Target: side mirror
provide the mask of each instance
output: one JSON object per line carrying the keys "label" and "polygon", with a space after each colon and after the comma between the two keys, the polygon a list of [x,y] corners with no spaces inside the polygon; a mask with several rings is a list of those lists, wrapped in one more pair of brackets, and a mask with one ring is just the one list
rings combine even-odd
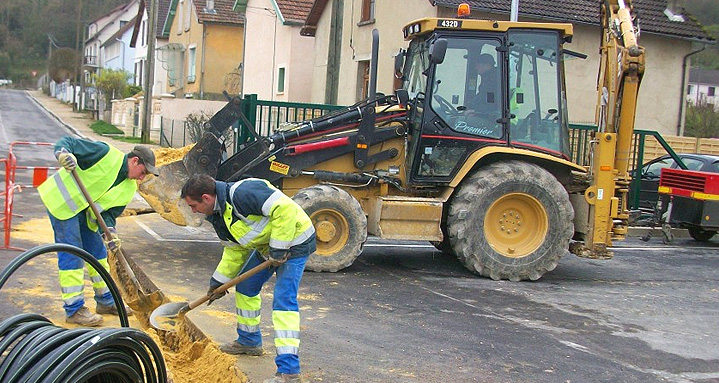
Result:
{"label": "side mirror", "polygon": [[429,50],[429,59],[431,63],[437,64],[441,64],[444,60],[447,49],[448,42],[445,38],[440,38],[435,41],[430,45]]}
{"label": "side mirror", "polygon": [[400,48],[398,53],[397,54],[394,59],[394,68],[395,74],[399,79],[402,75],[402,70],[403,70],[406,51],[405,50]]}

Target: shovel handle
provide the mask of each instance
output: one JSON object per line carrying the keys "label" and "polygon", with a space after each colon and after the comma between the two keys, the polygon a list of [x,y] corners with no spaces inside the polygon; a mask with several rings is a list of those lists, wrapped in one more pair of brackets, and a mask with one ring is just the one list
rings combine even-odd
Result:
{"label": "shovel handle", "polygon": [[[220,293],[224,292],[233,286],[239,283],[263,270],[268,268],[271,264],[271,260],[267,260],[245,272],[239,275],[215,289],[212,293]],[[195,308],[202,304],[210,299],[210,295],[206,295],[188,304],[187,308],[182,311],[186,312]]]}
{"label": "shovel handle", "polygon": [[[102,218],[98,209],[88,191],[77,173],[76,169],[72,169],[71,174],[81,192],[88,203],[95,217],[98,224],[105,234],[106,239],[111,239],[111,234],[106,224]],[[118,247],[116,254],[121,262],[123,267],[134,285],[139,287],[139,283],[133,271],[121,250]]]}

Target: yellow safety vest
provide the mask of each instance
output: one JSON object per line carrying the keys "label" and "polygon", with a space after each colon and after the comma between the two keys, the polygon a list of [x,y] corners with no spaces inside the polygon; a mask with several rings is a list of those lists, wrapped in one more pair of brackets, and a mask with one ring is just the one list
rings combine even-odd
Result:
{"label": "yellow safety vest", "polygon": [[[125,155],[119,150],[111,146],[109,152],[99,161],[87,169],[83,170],[77,167],[77,173],[94,201],[100,212],[114,207],[125,206],[131,201],[137,189],[137,182],[133,179],[126,179],[117,185],[112,186],[123,164]],[[44,204],[52,215],[58,219],[65,220],[74,216],[89,206],[82,193],[69,172],[64,169],[60,170],[46,180],[38,187],[38,191]]]}
{"label": "yellow safety vest", "polygon": [[[256,249],[261,255],[269,256],[269,247],[287,250],[291,247],[303,243],[314,234],[315,230],[310,218],[292,199],[273,187],[268,181],[262,180],[275,190],[265,203],[268,208],[267,215],[249,215],[245,217],[234,211],[233,205],[230,201],[235,190],[243,180],[236,183],[230,189],[223,215],[224,223],[237,243],[229,241],[223,241],[224,249],[223,256],[213,276],[217,280],[224,283],[236,275],[252,249]],[[239,218],[233,223],[233,216]]]}

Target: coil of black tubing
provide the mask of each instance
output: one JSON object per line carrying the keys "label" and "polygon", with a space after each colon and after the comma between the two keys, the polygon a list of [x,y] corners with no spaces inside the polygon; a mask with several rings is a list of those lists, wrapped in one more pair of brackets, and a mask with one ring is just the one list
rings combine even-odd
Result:
{"label": "coil of black tubing", "polygon": [[48,319],[38,314],[21,314],[11,317],[0,322],[0,383],[32,382],[63,383],[67,382],[108,383],[167,382],[167,373],[162,354],[156,343],[144,332],[129,327],[129,321],[118,289],[110,275],[96,259],[84,250],[67,244],[50,244],[36,247],[23,253],[11,261],[0,274],[0,290],[17,269],[32,258],[46,253],[64,251],[80,257],[98,271],[111,293],[118,310],[121,328],[107,328],[99,329],[85,328],[67,329],[56,326]]}

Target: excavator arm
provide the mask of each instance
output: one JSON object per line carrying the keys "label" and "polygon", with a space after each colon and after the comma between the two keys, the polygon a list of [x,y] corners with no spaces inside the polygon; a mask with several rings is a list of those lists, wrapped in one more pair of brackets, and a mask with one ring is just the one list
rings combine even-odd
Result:
{"label": "excavator arm", "polygon": [[585,198],[589,205],[589,229],[584,245],[572,247],[572,251],[579,256],[594,258],[611,258],[613,253],[606,248],[612,245],[612,240],[620,240],[626,236],[629,215],[628,208],[628,194],[631,177],[628,171],[639,87],[645,67],[645,51],[637,42],[637,29],[634,24],[631,0],[602,0],[600,17],[602,25],[601,59],[598,81],[598,98],[596,119],[598,128],[594,138],[589,172],[590,186],[585,192]]}

